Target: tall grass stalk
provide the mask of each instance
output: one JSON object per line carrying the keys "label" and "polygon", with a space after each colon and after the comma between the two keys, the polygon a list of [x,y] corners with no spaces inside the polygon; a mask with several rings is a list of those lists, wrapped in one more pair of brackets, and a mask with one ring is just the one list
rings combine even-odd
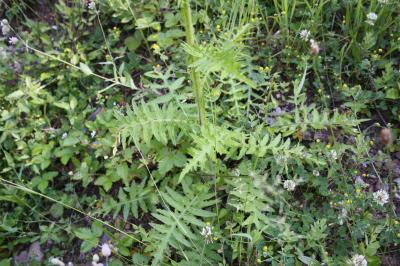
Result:
{"label": "tall grass stalk", "polygon": [[[203,125],[205,121],[205,102],[203,92],[203,88],[201,82],[200,74],[193,69],[188,69],[191,77],[192,85],[195,96],[198,111],[199,121],[200,124]],[[195,44],[195,36],[192,18],[190,4],[190,0],[182,0],[181,5],[181,9],[183,20],[184,26],[186,33],[186,42],[191,46]],[[192,56],[189,56],[188,63],[191,64],[194,59]]]}

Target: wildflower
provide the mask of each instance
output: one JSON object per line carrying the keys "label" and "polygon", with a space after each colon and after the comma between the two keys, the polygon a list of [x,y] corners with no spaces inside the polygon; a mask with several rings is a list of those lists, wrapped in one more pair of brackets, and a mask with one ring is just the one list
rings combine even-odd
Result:
{"label": "wildflower", "polygon": [[314,55],[318,55],[320,50],[320,48],[318,42],[317,42],[313,39],[310,40],[310,45],[311,53]]}
{"label": "wildflower", "polygon": [[155,43],[150,47],[155,51],[153,52],[159,53],[160,51],[160,46],[156,43]]}
{"label": "wildflower", "polygon": [[330,153],[330,157],[335,160],[337,160],[337,152],[335,150],[331,150]]}
{"label": "wildflower", "polygon": [[92,131],[90,134],[91,138],[94,138],[97,132],[96,131],[97,130]]}
{"label": "wildflower", "polygon": [[16,45],[18,42],[19,41],[17,37],[13,36],[14,37],[10,37],[9,40],[9,44],[14,45]]}
{"label": "wildflower", "polygon": [[92,10],[96,10],[96,4],[94,0],[89,0],[87,5],[88,7],[88,9]]}
{"label": "wildflower", "polygon": [[63,139],[65,139],[68,135],[68,133],[66,132],[64,132],[61,137]]}
{"label": "wildflower", "polygon": [[206,223],[206,226],[202,228],[201,234],[204,238],[207,244],[213,242],[212,233],[213,235],[212,230],[212,228],[210,224],[211,223]]}
{"label": "wildflower", "polygon": [[367,14],[367,18],[366,23],[372,26],[374,26],[375,23],[378,17],[376,13],[372,12],[371,12]]}
{"label": "wildflower", "polygon": [[345,218],[347,218],[348,213],[347,209],[343,208],[342,207],[341,212],[338,217],[339,221],[339,224],[342,225],[344,221]]}
{"label": "wildflower", "polygon": [[100,259],[97,253],[93,255],[92,260],[92,261],[97,263],[99,260]]}
{"label": "wildflower", "polygon": [[296,186],[296,182],[292,180],[285,180],[283,186],[286,190],[290,191],[294,191]]}
{"label": "wildflower", "polygon": [[365,256],[357,254],[353,256],[352,261],[353,265],[356,266],[367,266],[367,262],[365,258]]}
{"label": "wildflower", "polygon": [[317,177],[320,175],[319,171],[317,170],[313,170],[313,175]]}
{"label": "wildflower", "polygon": [[266,252],[268,251],[268,246],[266,245],[264,246],[263,247],[263,251]]}
{"label": "wildflower", "polygon": [[373,198],[376,203],[382,206],[386,203],[387,203],[389,199],[389,195],[388,194],[386,191],[381,189],[373,193]]}
{"label": "wildflower", "polygon": [[301,39],[307,41],[308,41],[310,36],[310,32],[311,31],[307,30],[303,29],[305,30],[301,30],[299,34]]}
{"label": "wildflower", "polygon": [[106,243],[102,244],[101,248],[101,252],[104,257],[109,257],[111,254],[111,250],[110,246]]}
{"label": "wildflower", "polygon": [[58,258],[51,257],[49,260],[50,264],[57,266],[65,266],[65,263]]}
{"label": "wildflower", "polygon": [[3,19],[0,23],[1,28],[3,36],[4,35],[5,35],[9,33],[11,29],[9,24],[8,23],[7,19]]}

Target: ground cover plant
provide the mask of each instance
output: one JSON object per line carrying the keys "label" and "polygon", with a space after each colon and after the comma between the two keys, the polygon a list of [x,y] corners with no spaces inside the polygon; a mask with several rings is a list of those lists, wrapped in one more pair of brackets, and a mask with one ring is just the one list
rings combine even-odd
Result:
{"label": "ground cover plant", "polygon": [[0,9],[0,265],[115,265],[400,265],[400,145],[399,141],[400,103],[400,3],[396,0],[273,0],[269,1],[253,0],[55,0],[1,0]]}

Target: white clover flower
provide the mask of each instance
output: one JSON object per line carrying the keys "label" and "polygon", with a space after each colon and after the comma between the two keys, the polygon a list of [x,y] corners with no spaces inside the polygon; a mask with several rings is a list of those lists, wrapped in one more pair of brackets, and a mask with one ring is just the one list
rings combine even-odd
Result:
{"label": "white clover flower", "polygon": [[19,41],[17,37],[14,36],[9,38],[9,43],[12,45],[16,45],[18,42]]}
{"label": "white clover flower", "polygon": [[91,138],[94,138],[97,132],[96,131],[97,130],[92,131],[90,134]]}
{"label": "white clover flower", "polygon": [[61,137],[63,139],[65,139],[68,135],[68,133],[66,132],[64,132]]}
{"label": "white clover flower", "polygon": [[381,189],[373,193],[373,198],[376,203],[382,206],[386,203],[387,203],[389,199],[389,195],[386,191]]}
{"label": "white clover flower", "polygon": [[357,254],[353,256],[352,261],[352,262],[354,266],[367,266],[368,263],[367,262],[365,258],[365,256]]}
{"label": "white clover flower", "polygon": [[320,174],[318,170],[313,170],[313,175],[316,177],[318,177]]}
{"label": "white clover flower", "polygon": [[65,266],[65,263],[58,258],[53,257],[52,256],[49,260],[50,263],[55,266]]}
{"label": "white clover flower", "polygon": [[11,29],[9,24],[7,20],[8,19],[3,19],[0,23],[2,34],[5,35],[9,33]]}
{"label": "white clover flower", "polygon": [[331,150],[330,153],[330,157],[335,160],[337,160],[337,152],[335,150]]}
{"label": "white clover flower", "polygon": [[376,25],[375,24],[375,22],[378,18],[377,14],[373,12],[371,12],[367,14],[367,18],[366,23],[367,23],[372,26]]}
{"label": "white clover flower", "polygon": [[100,259],[97,253],[95,253],[92,258],[92,261],[97,263]]}
{"label": "white clover flower", "polygon": [[296,186],[296,182],[292,180],[285,180],[283,186],[286,190],[290,191],[294,191]]}
{"label": "white clover flower", "polygon": [[92,10],[96,10],[96,4],[94,0],[90,0],[88,3],[88,9]]}
{"label": "white clover flower", "polygon": [[378,17],[376,13],[372,12],[371,12],[367,14],[367,18],[370,20],[376,21]]}
{"label": "white clover flower", "polygon": [[110,246],[106,243],[102,244],[101,248],[101,252],[104,257],[109,257],[111,254],[111,250]]}
{"label": "white clover flower", "polygon": [[213,235],[212,231],[212,228],[210,224],[211,223],[206,223],[206,226],[202,228],[201,234],[204,238],[207,244],[211,243],[213,242],[212,233]]}
{"label": "white clover flower", "polygon": [[299,34],[301,39],[307,41],[309,40],[310,34],[311,34],[309,30],[304,30],[306,29],[302,30],[301,30]]}

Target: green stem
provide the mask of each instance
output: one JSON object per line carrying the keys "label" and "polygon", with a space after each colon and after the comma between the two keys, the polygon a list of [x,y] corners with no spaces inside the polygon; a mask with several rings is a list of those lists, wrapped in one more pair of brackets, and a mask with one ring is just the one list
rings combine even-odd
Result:
{"label": "green stem", "polygon": [[[199,120],[200,125],[203,125],[205,121],[205,105],[203,93],[200,76],[198,72],[193,69],[188,69],[191,77],[193,90],[194,90],[195,98],[197,104]],[[186,42],[191,46],[195,44],[195,36],[190,6],[190,0],[182,0],[181,13],[182,11],[183,20],[186,33]],[[188,64],[191,64],[194,60],[193,56],[189,56]]]}

